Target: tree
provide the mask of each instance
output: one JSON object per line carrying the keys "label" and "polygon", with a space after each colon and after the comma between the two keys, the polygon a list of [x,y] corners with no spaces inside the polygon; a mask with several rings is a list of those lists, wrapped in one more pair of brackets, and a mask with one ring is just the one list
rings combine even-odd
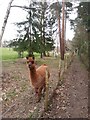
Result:
{"label": "tree", "polygon": [[[27,11],[27,15],[26,20],[19,23],[16,23],[17,27],[18,25],[18,31],[17,29],[18,33],[18,38],[16,42],[18,43],[20,41],[18,40],[23,41],[23,47],[24,51],[25,49],[29,52],[28,53],[38,52],[41,53],[41,58],[42,56],[42,52],[44,56],[45,55],[45,51],[49,50],[48,49],[47,46],[50,46],[51,50],[52,50],[54,44],[53,40],[49,34],[48,32],[47,34],[48,28],[47,29],[48,23],[46,22],[49,16],[47,11],[49,8],[48,9],[48,5],[45,1],[44,3],[40,2],[36,3],[38,2],[31,2],[28,8],[28,6],[19,7],[21,6],[15,6],[18,7],[25,9]],[[19,47],[20,44],[18,44],[19,49],[20,48],[22,47]],[[11,45],[16,45],[14,44],[13,44]],[[53,23],[52,26],[54,23],[53,21]],[[14,5],[13,7],[15,7]],[[52,44],[52,48],[51,46]],[[19,50],[18,48],[17,50]]]}
{"label": "tree", "polygon": [[9,16],[12,3],[14,0],[11,0],[8,5],[8,6],[4,20],[3,25],[1,30],[0,41],[0,47],[2,43],[2,38],[4,33],[7,22]]}
{"label": "tree", "polygon": [[[78,15],[75,21],[74,20],[75,24],[75,28],[74,26],[75,33],[74,42],[74,46],[78,46],[78,50],[79,54],[81,57],[81,58],[84,62],[86,64],[88,63],[88,69],[90,72],[90,51],[89,53],[90,47],[90,40],[89,38],[90,34],[89,36],[90,32],[89,33],[90,25],[90,12],[89,8],[90,6],[90,2],[80,2],[78,6],[77,7],[77,11]],[[81,56],[83,55],[84,57]],[[85,57],[85,61],[84,59]],[[86,62],[87,60],[88,62]]]}
{"label": "tree", "polygon": [[[61,59],[64,60],[65,47],[64,43],[65,45],[65,41],[66,29],[66,18],[70,18],[69,17],[68,13],[69,15],[71,10],[72,12],[72,3],[63,1],[62,4],[58,2],[59,1],[57,0],[58,1],[56,2],[51,5],[51,9],[55,10],[54,11],[55,16],[58,21],[58,29],[59,37],[60,45]],[[62,30],[61,27],[61,20],[62,18]],[[63,17],[61,18],[61,14],[63,14]]]}
{"label": "tree", "polygon": [[65,38],[65,33],[64,35],[65,31],[65,2],[66,1],[62,0],[62,31],[61,44],[60,42],[61,46],[60,44],[61,50],[61,60],[64,60],[65,46],[64,48]]}

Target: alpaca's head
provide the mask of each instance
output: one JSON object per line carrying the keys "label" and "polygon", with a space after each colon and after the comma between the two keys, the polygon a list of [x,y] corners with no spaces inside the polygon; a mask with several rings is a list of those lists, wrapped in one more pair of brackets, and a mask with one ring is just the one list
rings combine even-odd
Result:
{"label": "alpaca's head", "polygon": [[32,57],[30,56],[28,56],[26,57],[28,66],[31,71],[33,68],[35,68],[35,63],[33,55]]}

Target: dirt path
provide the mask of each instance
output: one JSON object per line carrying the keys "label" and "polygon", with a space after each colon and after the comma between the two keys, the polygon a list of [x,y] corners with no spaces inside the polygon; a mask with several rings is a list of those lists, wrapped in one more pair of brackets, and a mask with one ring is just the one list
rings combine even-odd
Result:
{"label": "dirt path", "polygon": [[67,72],[65,74],[63,80],[64,84],[60,86],[60,84],[57,88],[55,92],[54,97],[51,104],[50,105],[49,111],[45,113],[44,113],[42,117],[47,118],[47,117],[52,118],[87,118],[88,116],[88,73],[82,63],[81,64],[78,58],[75,58],[73,62],[70,67],[69,67]]}

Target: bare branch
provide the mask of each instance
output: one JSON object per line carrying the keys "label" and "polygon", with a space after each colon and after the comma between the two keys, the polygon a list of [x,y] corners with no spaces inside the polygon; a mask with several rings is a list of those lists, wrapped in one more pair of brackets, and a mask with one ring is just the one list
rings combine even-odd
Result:
{"label": "bare branch", "polygon": [[24,9],[30,9],[30,7],[24,6],[23,6],[14,5],[10,7],[16,7]]}
{"label": "bare branch", "polygon": [[11,5],[14,0],[11,0],[8,5],[8,6],[4,20],[1,31],[0,36],[0,48],[2,44],[2,39],[5,29],[9,15],[10,13]]}

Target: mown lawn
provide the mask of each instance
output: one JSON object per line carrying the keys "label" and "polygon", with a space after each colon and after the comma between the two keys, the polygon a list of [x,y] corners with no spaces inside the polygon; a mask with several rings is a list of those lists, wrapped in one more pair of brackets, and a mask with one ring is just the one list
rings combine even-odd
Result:
{"label": "mown lawn", "polygon": [[[15,50],[14,52],[12,48],[0,48],[0,60],[14,60],[18,59],[18,54]],[[35,57],[39,58],[40,56],[40,54],[38,53],[34,53]],[[24,57],[29,53],[25,52],[24,52],[23,56],[24,54]]]}
{"label": "mown lawn", "polygon": [[15,50],[14,52],[12,48],[0,48],[0,52],[2,57],[2,60],[9,60],[13,59],[13,60],[18,58],[18,54]]}

